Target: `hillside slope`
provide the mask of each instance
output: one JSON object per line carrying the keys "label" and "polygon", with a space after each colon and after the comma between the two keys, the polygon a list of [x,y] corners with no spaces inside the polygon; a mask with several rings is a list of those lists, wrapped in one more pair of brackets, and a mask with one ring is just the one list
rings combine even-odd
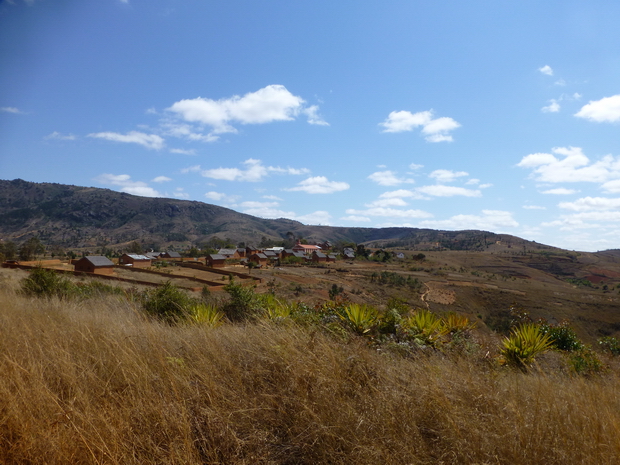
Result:
{"label": "hillside slope", "polygon": [[138,239],[144,244],[201,243],[212,237],[256,245],[262,240],[282,241],[289,232],[312,241],[349,241],[383,247],[394,246],[423,249],[431,247],[440,247],[459,250],[482,250],[501,241],[515,247],[542,247],[515,237],[480,231],[443,231],[409,228],[358,228],[303,225],[299,222],[286,219],[262,219],[225,208],[201,202],[174,199],[141,197],[106,189],[47,183],[34,183],[17,179],[12,181],[0,180],[0,236],[6,240],[21,242],[36,234],[44,243],[72,247],[107,246],[126,243]]}

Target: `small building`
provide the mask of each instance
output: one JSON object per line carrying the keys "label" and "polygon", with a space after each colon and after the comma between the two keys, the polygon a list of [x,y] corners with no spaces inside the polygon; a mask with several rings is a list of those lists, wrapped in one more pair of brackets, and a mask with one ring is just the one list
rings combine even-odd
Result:
{"label": "small building", "polygon": [[106,275],[112,275],[114,272],[114,263],[105,256],[86,256],[74,262],[74,270],[77,272],[82,272]]}
{"label": "small building", "polygon": [[297,252],[301,252],[307,255],[311,254],[315,251],[319,251],[321,250],[319,246],[306,244],[302,244],[298,239],[296,244],[292,249],[292,250]]}
{"label": "small building", "polygon": [[327,255],[323,254],[323,253],[318,251],[314,251],[311,257],[311,261],[315,263],[320,263],[327,262]]}
{"label": "small building", "polygon": [[228,259],[237,259],[241,258],[237,249],[236,248],[230,249],[225,249],[223,248],[218,251],[218,254],[223,256]]}
{"label": "small building", "polygon": [[168,251],[161,253],[158,258],[177,260],[182,260],[180,253],[173,251]]}
{"label": "small building", "polygon": [[261,251],[257,248],[252,246],[246,246],[245,251],[246,249],[246,255],[244,256],[248,257],[253,254],[255,253],[259,253]]}
{"label": "small building", "polygon": [[160,255],[162,253],[158,252],[148,252],[144,254],[146,257],[152,260],[156,260]]}
{"label": "small building", "polygon": [[271,262],[280,258],[280,255],[274,251],[270,250],[265,250],[262,252]]}
{"label": "small building", "polygon": [[208,254],[206,257],[206,266],[213,268],[223,268],[225,265],[226,257],[220,254]]}
{"label": "small building", "polygon": [[237,248],[237,253],[239,254],[239,258],[245,258],[247,254],[246,253],[246,249],[244,248]]}
{"label": "small building", "polygon": [[327,257],[327,262],[336,262],[337,256],[337,254],[328,254]]}
{"label": "small building", "polygon": [[248,258],[248,262],[252,262],[260,266],[265,266],[267,265],[269,260],[267,256],[265,254],[258,252],[260,253],[255,253],[249,256]]}
{"label": "small building", "polygon": [[152,262],[150,258],[146,255],[130,254],[123,254],[119,259],[119,265],[125,265],[132,266],[135,268],[145,268],[150,267]]}

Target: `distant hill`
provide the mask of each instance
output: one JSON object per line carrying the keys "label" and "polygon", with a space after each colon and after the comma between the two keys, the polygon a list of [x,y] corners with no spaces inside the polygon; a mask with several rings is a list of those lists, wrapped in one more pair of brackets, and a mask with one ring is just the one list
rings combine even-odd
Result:
{"label": "distant hill", "polygon": [[0,238],[20,243],[36,235],[46,244],[67,247],[96,247],[122,245],[138,239],[145,246],[151,244],[161,246],[199,244],[207,242],[210,238],[229,239],[234,243],[244,242],[249,245],[257,245],[262,241],[283,241],[293,235],[311,241],[349,241],[379,247],[404,247],[421,250],[440,248],[455,250],[485,250],[498,247],[549,249],[554,249],[512,236],[482,231],[444,231],[410,228],[368,228],[312,226],[288,219],[262,219],[226,208],[196,201],[141,197],[106,189],[49,183],[35,183],[17,179],[12,181],[0,180]]}

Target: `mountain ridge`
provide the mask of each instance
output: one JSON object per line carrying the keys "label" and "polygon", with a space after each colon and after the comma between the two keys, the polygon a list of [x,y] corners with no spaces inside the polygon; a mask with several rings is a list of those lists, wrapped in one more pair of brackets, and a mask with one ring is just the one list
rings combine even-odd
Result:
{"label": "mountain ridge", "polygon": [[557,249],[509,235],[475,230],[451,231],[399,227],[375,228],[304,225],[297,221],[284,218],[266,219],[238,212],[228,208],[197,201],[165,198],[142,197],[102,188],[52,183],[37,183],[17,179],[13,180],[0,180],[0,233],[4,239],[20,242],[37,235],[44,243],[70,247],[95,247],[121,245],[139,239],[144,245],[201,244],[214,237],[236,243],[243,242],[251,246],[266,241],[279,242],[290,237],[290,233],[298,238],[302,237],[313,243],[328,240],[362,243],[379,247],[392,246],[423,250],[430,247],[460,250],[484,250],[494,243],[505,242],[516,248],[527,247]]}

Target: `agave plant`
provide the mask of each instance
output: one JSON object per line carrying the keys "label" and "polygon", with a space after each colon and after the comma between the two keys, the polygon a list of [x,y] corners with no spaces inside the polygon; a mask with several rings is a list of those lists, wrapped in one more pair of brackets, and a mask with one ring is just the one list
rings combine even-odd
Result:
{"label": "agave plant", "polygon": [[188,312],[190,320],[198,324],[214,328],[221,325],[223,323],[224,313],[219,310],[216,306],[200,303],[190,307]]}
{"label": "agave plant", "polygon": [[419,309],[411,316],[405,320],[402,326],[411,338],[422,344],[434,346],[449,332],[443,324],[443,320],[433,313],[424,309]]}
{"label": "agave plant", "polygon": [[552,346],[552,341],[549,335],[544,333],[539,325],[532,323],[525,323],[513,329],[511,335],[504,339],[501,353],[507,363],[522,367],[531,364],[535,357],[549,350]]}
{"label": "agave plant", "polygon": [[451,334],[459,333],[463,333],[471,330],[475,328],[476,324],[471,322],[466,316],[457,314],[452,312],[445,315],[442,319],[442,323],[447,332]]}
{"label": "agave plant", "polygon": [[263,294],[258,297],[258,305],[263,309],[264,313],[269,319],[273,320],[277,320],[284,319],[290,317],[291,313],[291,307],[288,303],[278,300],[273,294],[267,293],[269,294]]}
{"label": "agave plant", "polygon": [[344,307],[338,314],[341,320],[355,332],[361,335],[366,335],[375,327],[378,322],[378,312],[374,307],[367,305],[363,305],[352,303]]}

